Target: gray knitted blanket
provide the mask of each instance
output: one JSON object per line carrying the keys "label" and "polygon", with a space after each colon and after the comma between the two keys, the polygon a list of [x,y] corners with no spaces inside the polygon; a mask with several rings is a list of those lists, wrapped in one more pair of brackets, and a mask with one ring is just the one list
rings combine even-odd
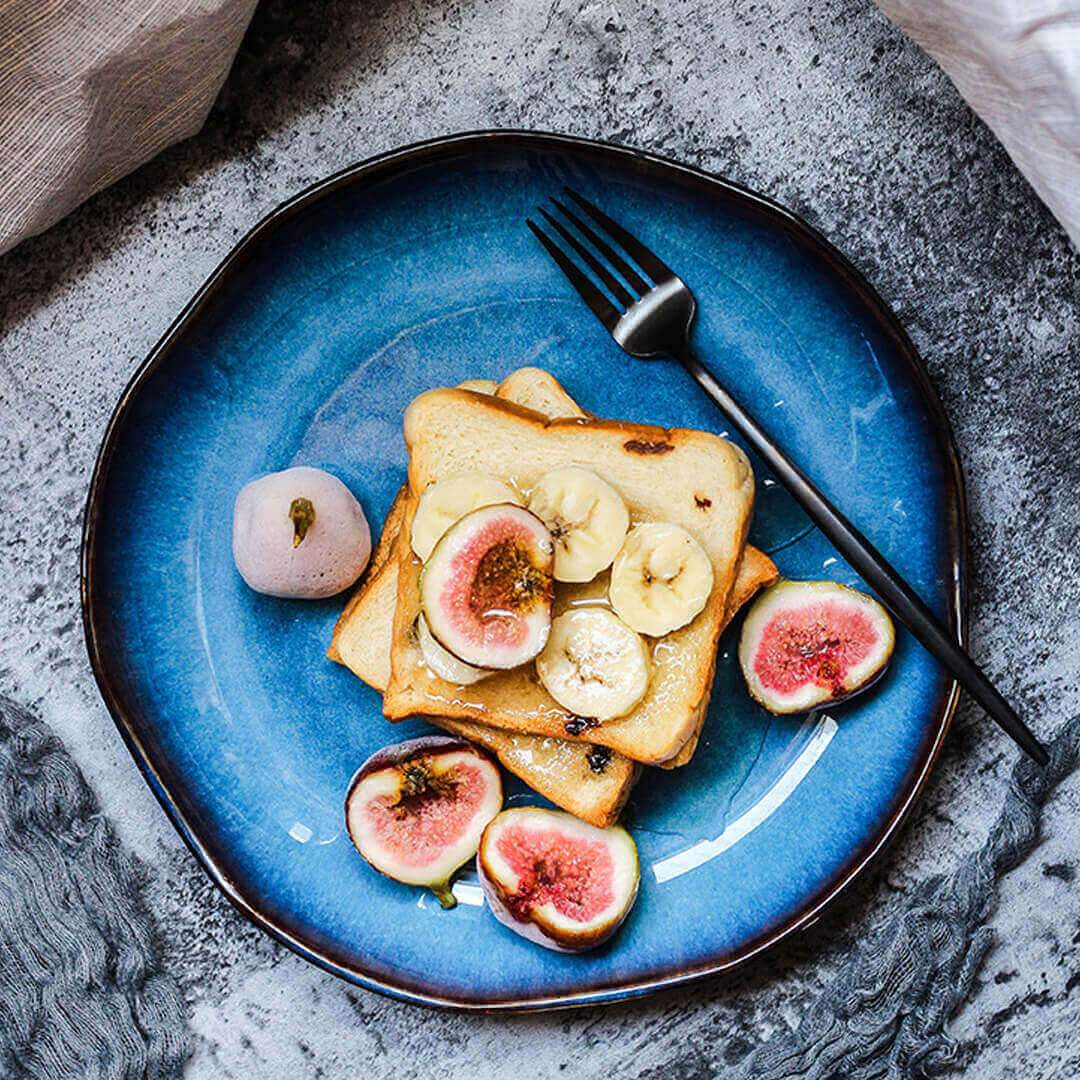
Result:
{"label": "gray knitted blanket", "polygon": [[[176,982],[161,970],[152,922],[141,900],[142,880],[138,864],[120,846],[74,762],[44,724],[0,696],[0,1077],[44,1079],[166,1077],[178,1075],[190,1049],[184,1003]],[[981,849],[966,857],[954,873],[929,877],[823,991],[795,1032],[779,1034],[750,1054],[736,1070],[746,1080],[925,1077],[948,1071],[955,1053],[945,1025],[966,997],[993,938],[986,926],[998,878],[1020,862],[1037,842],[1042,807],[1054,787],[1074,768],[1080,748],[1080,716],[1064,724],[1051,745],[1051,765],[1043,772],[1024,759],[1015,766],[1000,815]]]}
{"label": "gray knitted blanket", "polygon": [[1042,808],[1052,790],[1076,765],[1080,744],[1080,717],[1074,717],[1060,727],[1050,747],[1050,763],[1044,771],[1022,757],[1014,768],[1001,811],[982,847],[962,860],[955,872],[927,878],[825,989],[793,1034],[778,1036],[755,1050],[741,1064],[740,1075],[748,1080],[795,1078],[862,1080],[934,1076],[949,1071],[956,1050],[945,1029],[949,1019],[966,998],[994,936],[984,924],[993,906],[996,880],[1021,862],[1038,841]]}
{"label": "gray knitted blanket", "polygon": [[142,902],[142,879],[139,866],[117,841],[77,766],[47,726],[7,699],[0,697],[0,1076],[21,1080],[160,1078],[177,1075],[188,1052],[185,1004],[176,982],[161,971],[152,922]]}

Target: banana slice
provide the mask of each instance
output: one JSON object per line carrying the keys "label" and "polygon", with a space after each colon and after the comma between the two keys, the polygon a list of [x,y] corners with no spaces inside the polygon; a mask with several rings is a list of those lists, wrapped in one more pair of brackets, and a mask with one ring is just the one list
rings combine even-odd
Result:
{"label": "banana slice", "polygon": [[417,634],[423,660],[430,671],[440,678],[455,685],[471,685],[493,675],[493,671],[475,667],[462,661],[442,646],[433,636],[424,616],[420,614],[417,621]]}
{"label": "banana slice", "polygon": [[647,523],[635,527],[629,534],[612,567],[608,597],[614,610],[633,630],[650,636],[660,637],[689,623],[704,608],[712,589],[714,578],[712,564],[699,543],[684,528],[668,523]]}
{"label": "banana slice", "polygon": [[569,610],[553,621],[548,642],[536,661],[537,672],[543,685],[558,703],[577,716],[606,720],[625,715],[637,705],[647,690],[650,674],[648,653],[641,638],[609,609],[592,607]]}
{"label": "banana slice", "polygon": [[494,395],[499,385],[495,380],[481,379],[470,379],[457,384],[457,388],[490,395]]}
{"label": "banana slice", "polygon": [[420,497],[412,525],[411,540],[412,550],[425,563],[438,541],[449,528],[468,513],[484,506],[505,503],[521,506],[523,501],[519,493],[511,486],[485,473],[469,472],[450,477],[429,486]]}
{"label": "banana slice", "polygon": [[629,525],[629,513],[621,496],[612,486],[590,470],[574,465],[549,472],[542,477],[531,492],[527,508],[546,523],[555,543],[554,578],[564,582],[588,582],[610,565],[621,547]]}

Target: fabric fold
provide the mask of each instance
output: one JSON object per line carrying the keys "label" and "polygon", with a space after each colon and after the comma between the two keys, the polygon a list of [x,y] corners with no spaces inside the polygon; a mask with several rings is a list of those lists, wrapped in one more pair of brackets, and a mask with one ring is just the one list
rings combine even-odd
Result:
{"label": "fabric fold", "polygon": [[879,8],[938,62],[970,106],[988,125],[1040,197],[1061,222],[1075,245],[1080,246],[1080,0],[875,0]]}
{"label": "fabric fold", "polygon": [[0,252],[49,227],[90,196],[140,166],[167,147],[196,133],[202,126],[228,72],[258,0],[13,0],[0,6]]}
{"label": "fabric fold", "polygon": [[16,1080],[70,1080],[137,1078],[158,1080],[179,1075],[190,1048],[185,1002],[175,979],[163,970],[153,923],[143,901],[143,875],[139,864],[120,844],[76,764],[50,729],[12,701],[0,696],[0,1075]]}

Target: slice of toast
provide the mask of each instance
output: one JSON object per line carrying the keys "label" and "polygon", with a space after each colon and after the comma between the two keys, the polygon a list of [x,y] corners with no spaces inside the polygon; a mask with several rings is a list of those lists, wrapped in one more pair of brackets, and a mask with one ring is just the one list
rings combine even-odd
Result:
{"label": "slice of toast", "polygon": [[[561,708],[540,685],[531,667],[497,674],[463,692],[430,675],[422,663],[413,628],[418,610],[419,560],[401,543],[391,676],[384,700],[384,713],[393,720],[430,712],[452,719],[470,719],[508,730],[579,739],[608,747],[647,764],[673,760],[695,734],[708,702],[718,637],[726,619],[728,599],[742,553],[753,497],[753,478],[745,455],[731,443],[709,433],[596,420],[570,419],[548,420],[508,402],[460,390],[433,390],[418,397],[406,412],[405,432],[409,455],[409,501],[401,531],[408,537],[418,493],[441,478],[472,469],[502,477],[527,490],[550,468],[584,463],[612,482],[625,498],[634,521],[671,521],[688,529],[702,545],[714,565],[714,587],[704,610],[687,626],[652,644],[654,674],[645,698],[630,715],[595,726]],[[559,605],[606,594],[606,575],[586,585],[558,588]]]}
{"label": "slice of toast", "polygon": [[562,739],[509,732],[465,720],[428,716],[426,721],[446,731],[481,745],[495,755],[505,768],[559,807],[600,828],[605,828],[617,821],[640,773],[640,766],[626,757],[599,746]]}
{"label": "slice of toast", "polygon": [[[407,488],[402,488],[391,507],[366,576],[354,592],[336,625],[327,654],[329,658],[350,668],[358,677],[381,693],[385,690],[390,678],[390,655],[398,574],[398,553],[394,545],[401,542],[399,530],[404,511]],[[589,416],[550,373],[540,368],[528,367],[515,370],[498,385],[496,395],[553,418]],[[774,564],[756,548],[746,546],[729,607],[732,616],[761,588],[775,581],[778,575]],[[697,741],[695,736],[676,758],[664,763],[664,767],[674,767],[688,762]]]}
{"label": "slice of toast", "polygon": [[[336,623],[327,653],[329,659],[348,667],[366,683],[381,692],[385,689],[390,677],[389,648],[390,625],[382,634],[379,617],[388,587],[391,606],[397,590],[397,570],[399,559],[396,544],[405,510],[407,487],[402,487],[395,498],[384,522],[383,529],[363,578],[352,594]],[[392,605],[389,611],[392,620]]]}

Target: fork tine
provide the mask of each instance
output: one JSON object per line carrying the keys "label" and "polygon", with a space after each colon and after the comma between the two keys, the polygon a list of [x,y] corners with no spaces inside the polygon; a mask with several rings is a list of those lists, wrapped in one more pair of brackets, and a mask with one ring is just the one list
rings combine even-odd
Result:
{"label": "fork tine", "polygon": [[527,219],[526,224],[544,247],[594,314],[609,332],[612,332],[619,319],[618,313],[610,302],[599,289],[548,235],[531,219]]}
{"label": "fork tine", "polygon": [[566,186],[565,192],[617,241],[630,256],[658,283],[675,276],[672,270],[649,249],[624,228],[574,190]]}
{"label": "fork tine", "polygon": [[543,208],[539,208],[539,212],[544,218],[577,253],[600,279],[623,307],[627,308],[633,304],[634,298],[625,288],[581,242],[564,226]]}
{"label": "fork tine", "polygon": [[563,203],[556,199],[552,199],[553,203],[615,268],[641,296],[652,287],[644,281],[627,261],[615,252],[611,246]]}

